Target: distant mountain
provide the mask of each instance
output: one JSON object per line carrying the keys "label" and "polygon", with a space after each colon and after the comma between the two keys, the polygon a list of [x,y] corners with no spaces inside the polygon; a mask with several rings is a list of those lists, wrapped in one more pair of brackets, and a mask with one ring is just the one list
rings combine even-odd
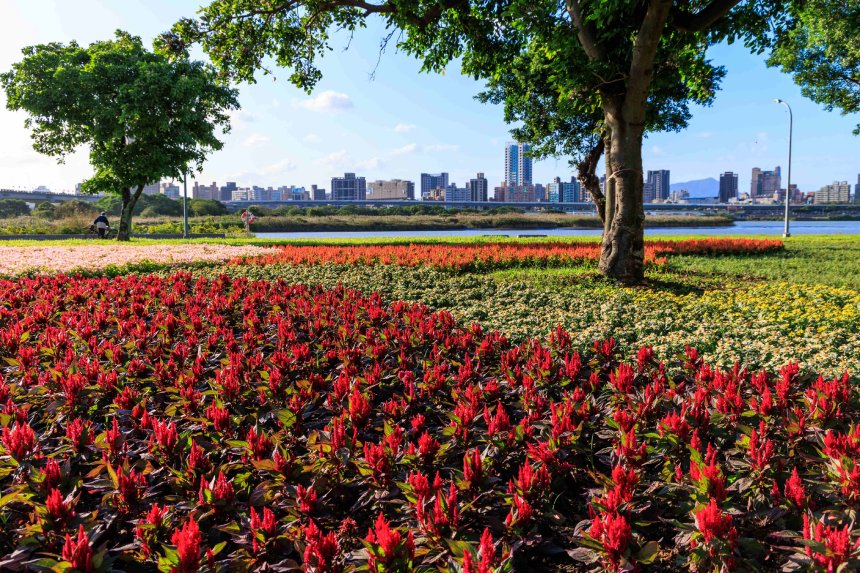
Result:
{"label": "distant mountain", "polygon": [[671,191],[684,189],[688,191],[691,198],[706,198],[719,196],[719,180],[712,178],[696,180],[685,182],[671,183]]}

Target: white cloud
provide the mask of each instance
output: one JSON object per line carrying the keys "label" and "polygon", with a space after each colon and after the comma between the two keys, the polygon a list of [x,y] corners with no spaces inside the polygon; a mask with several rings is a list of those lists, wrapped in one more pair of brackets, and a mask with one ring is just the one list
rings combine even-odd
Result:
{"label": "white cloud", "polygon": [[259,133],[253,133],[245,139],[241,144],[245,147],[259,147],[266,144],[270,141],[269,137]]}
{"label": "white cloud", "polygon": [[407,155],[413,153],[418,149],[418,145],[414,143],[410,143],[402,147],[392,150],[388,155],[394,156],[398,156]]}
{"label": "white cloud", "polygon": [[315,97],[298,102],[299,106],[313,111],[324,112],[338,111],[351,108],[353,107],[353,103],[349,95],[331,90],[327,90],[320,93]]}
{"label": "white cloud", "polygon": [[666,154],[665,150],[661,147],[657,145],[653,145],[650,149],[650,153],[655,156],[662,156],[666,155]]}
{"label": "white cloud", "polygon": [[370,170],[379,168],[385,161],[378,157],[373,157],[366,160],[360,161],[356,163],[356,167],[360,169],[365,169]]}
{"label": "white cloud", "polygon": [[295,163],[288,159],[285,159],[262,168],[262,171],[265,175],[270,176],[276,175],[295,170],[297,167]]}
{"label": "white cloud", "polygon": [[455,144],[437,144],[433,145],[424,145],[424,151],[429,152],[452,152],[460,150],[460,146]]}
{"label": "white cloud", "polygon": [[314,133],[308,133],[303,139],[305,142],[310,143],[317,143],[321,142],[321,138],[318,134]]}
{"label": "white cloud", "polygon": [[250,123],[254,122],[258,119],[256,115],[244,109],[229,110],[227,114],[229,116],[231,125],[234,127],[243,127]]}
{"label": "white cloud", "polygon": [[317,160],[317,164],[326,168],[330,171],[348,170],[354,166],[354,161],[347,151],[343,149],[341,149]]}
{"label": "white cloud", "polygon": [[399,123],[394,127],[394,131],[398,133],[406,133],[411,131],[416,128],[416,124]]}
{"label": "white cloud", "polygon": [[696,137],[702,139],[707,139],[712,137],[715,135],[714,132],[708,131],[703,131],[696,134]]}

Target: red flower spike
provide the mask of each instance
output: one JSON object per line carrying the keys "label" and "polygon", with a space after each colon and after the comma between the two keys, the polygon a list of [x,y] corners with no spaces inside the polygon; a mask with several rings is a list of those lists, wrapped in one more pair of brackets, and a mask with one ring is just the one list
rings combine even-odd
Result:
{"label": "red flower spike", "polygon": [[21,424],[15,422],[10,430],[7,426],[3,428],[2,437],[3,444],[8,453],[17,461],[23,461],[36,449],[36,441],[35,434],[31,427],[27,423]]}
{"label": "red flower spike", "polygon": [[171,569],[171,573],[195,573],[200,569],[201,546],[201,534],[197,523],[192,515],[181,528],[176,528],[171,537],[172,544],[176,546],[179,559],[179,565]]}
{"label": "red flower spike", "polygon": [[705,543],[709,543],[714,538],[731,541],[738,535],[732,523],[733,521],[731,515],[724,514],[718,505],[717,500],[711,497],[710,502],[695,514],[695,519],[696,525],[703,536]]}
{"label": "red flower spike", "polygon": [[93,552],[90,546],[88,537],[84,530],[83,525],[79,525],[77,538],[74,541],[69,534],[66,534],[65,541],[62,551],[62,556],[63,560],[71,564],[72,567],[84,573],[91,573],[94,571],[92,563]]}
{"label": "red flower spike", "polygon": [[796,468],[794,468],[790,477],[786,482],[784,489],[785,498],[793,502],[797,507],[804,508],[806,504],[806,495],[804,487]]}

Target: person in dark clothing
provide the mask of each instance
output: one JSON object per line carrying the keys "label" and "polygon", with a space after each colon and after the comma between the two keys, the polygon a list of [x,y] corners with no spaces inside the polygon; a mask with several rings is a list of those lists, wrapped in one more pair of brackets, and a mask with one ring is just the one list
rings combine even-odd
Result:
{"label": "person in dark clothing", "polygon": [[97,231],[99,238],[105,238],[106,233],[110,226],[105,212],[101,212],[99,216],[94,220],[93,225]]}

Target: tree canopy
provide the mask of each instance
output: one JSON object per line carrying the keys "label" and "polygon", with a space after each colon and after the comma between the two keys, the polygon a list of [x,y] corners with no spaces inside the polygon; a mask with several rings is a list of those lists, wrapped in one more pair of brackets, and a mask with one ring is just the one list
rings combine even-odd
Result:
{"label": "tree canopy", "polygon": [[61,160],[81,146],[87,146],[94,175],[81,186],[87,192],[104,192],[120,194],[123,205],[118,238],[127,240],[131,227],[132,212],[144,186],[167,177],[180,177],[184,170],[200,170],[207,154],[223,146],[217,135],[229,131],[228,111],[238,107],[236,90],[218,82],[213,67],[191,59],[185,54],[166,55],[147,50],[139,38],[117,30],[115,39],[83,47],[74,42],[68,44],[52,43],[28,47],[23,50],[24,58],[0,77],[9,110],[25,110],[29,115],[25,125],[31,129],[35,150]]}
{"label": "tree canopy", "polygon": [[[839,109],[843,114],[860,113],[860,2],[841,0],[807,0],[792,11],[793,21],[787,32],[777,38],[775,48],[769,58],[768,63],[792,74],[803,95],[818,103],[823,104],[827,110]],[[854,130],[855,135],[860,135],[860,122]]]}
{"label": "tree canopy", "polygon": [[[331,49],[332,32],[356,33],[373,14],[383,19],[387,31],[381,46],[394,42],[399,49],[420,59],[423,71],[441,71],[458,59],[464,73],[488,84],[480,99],[504,104],[506,120],[522,124],[513,131],[520,140],[534,144],[534,156],[566,154],[573,157],[580,179],[595,199],[604,222],[603,253],[599,267],[604,274],[629,282],[639,282],[644,276],[642,141],[648,132],[683,129],[690,117],[690,103],[710,104],[726,71],[707,57],[708,48],[720,42],[741,42],[753,52],[764,53],[789,32],[808,26],[807,10],[821,20],[840,0],[549,0],[287,0],[279,3],[254,0],[211,0],[194,19],[182,19],[159,42],[168,51],[184,53],[190,43],[200,43],[224,77],[253,83],[258,73],[270,74],[269,61],[291,70],[290,82],[310,92],[322,77],[317,60]],[[605,152],[607,173],[605,194],[599,190],[595,169]]]}

